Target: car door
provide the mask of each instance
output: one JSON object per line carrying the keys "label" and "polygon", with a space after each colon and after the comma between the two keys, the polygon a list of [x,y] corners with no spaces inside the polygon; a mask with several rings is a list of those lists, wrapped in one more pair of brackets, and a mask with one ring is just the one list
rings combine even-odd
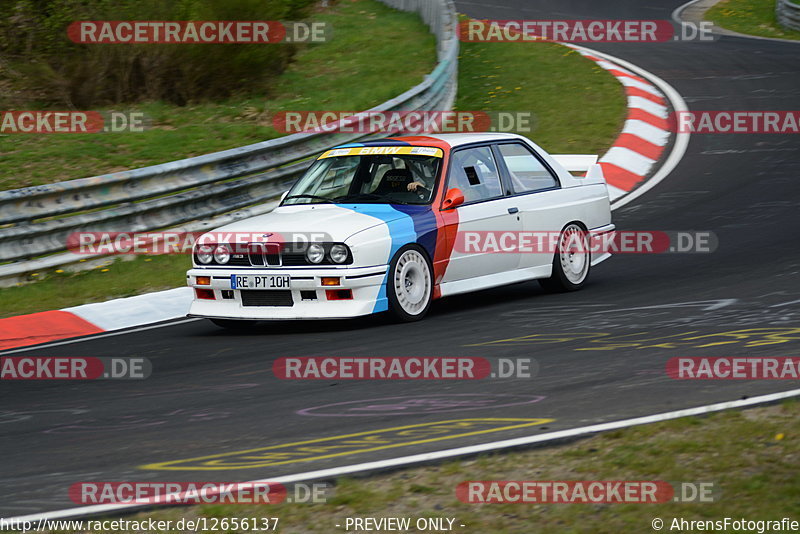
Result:
{"label": "car door", "polygon": [[490,235],[497,239],[503,232],[518,232],[522,227],[515,199],[507,197],[507,191],[500,177],[500,171],[491,145],[473,146],[455,150],[452,154],[447,180],[447,189],[458,188],[464,195],[464,203],[457,207],[458,235],[442,283],[495,274],[516,269],[519,262],[519,254],[515,251],[500,253],[496,247],[467,247],[463,238],[467,233],[476,233],[481,236]]}
{"label": "car door", "polygon": [[503,174],[512,193],[511,198],[520,211],[522,233],[535,232],[537,237],[531,242],[536,246],[521,250],[519,268],[541,267],[552,263],[555,250],[553,246],[561,229],[575,217],[575,207],[568,201],[566,191],[562,189],[555,173],[531,148],[521,142],[498,143],[494,149]]}

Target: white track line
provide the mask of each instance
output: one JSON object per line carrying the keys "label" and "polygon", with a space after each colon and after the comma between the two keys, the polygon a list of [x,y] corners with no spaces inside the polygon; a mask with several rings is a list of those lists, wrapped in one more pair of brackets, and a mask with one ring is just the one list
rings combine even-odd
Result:
{"label": "white track line", "polygon": [[[633,73],[617,65],[605,60],[600,60],[602,61],[597,62],[598,65],[606,70],[615,70],[628,75],[633,75]],[[582,54],[585,55],[591,55],[589,54]]]}
{"label": "white track line", "polygon": [[[569,438],[606,431],[675,419],[683,417],[701,415],[726,410],[782,400],[800,395],[800,388],[783,392],[672,411],[663,413],[529,436],[412,455],[295,474],[266,479],[261,479],[245,482],[245,484],[263,484],[270,482],[283,484],[314,480],[324,480],[357,473],[377,471],[461,456],[469,455]],[[48,520],[73,518],[124,511],[131,512],[137,509],[150,508],[154,505],[94,505],[3,519],[7,522],[35,522]]]}
{"label": "white track line", "polygon": [[682,16],[683,11],[692,5],[700,1],[701,0],[690,0],[690,1],[674,9],[671,15],[672,20],[677,23],[683,25],[684,23]]}

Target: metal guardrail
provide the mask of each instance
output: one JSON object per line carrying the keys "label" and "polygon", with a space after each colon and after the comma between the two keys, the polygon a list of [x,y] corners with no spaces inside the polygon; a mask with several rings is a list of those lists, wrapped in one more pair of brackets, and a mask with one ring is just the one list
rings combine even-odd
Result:
{"label": "metal guardrail", "polygon": [[777,0],[776,5],[776,15],[778,23],[790,30],[800,31],[800,4],[794,3],[788,0]]}
{"label": "metal guardrail", "polygon": [[[289,187],[311,163],[311,158],[332,146],[361,139],[369,135],[343,133],[300,133],[229,150],[138,169],[45,185],[0,192],[0,286],[13,284],[36,270],[75,263],[86,258],[66,251],[67,236],[76,231],[110,231],[141,232],[163,229],[224,214],[225,222],[248,217],[261,210],[256,206],[274,199]],[[457,17],[453,0],[378,0],[400,10],[418,13],[436,37],[438,64],[423,82],[400,95],[367,111],[451,110],[456,93],[459,44],[456,33]],[[206,224],[198,222],[190,226],[195,229]]]}

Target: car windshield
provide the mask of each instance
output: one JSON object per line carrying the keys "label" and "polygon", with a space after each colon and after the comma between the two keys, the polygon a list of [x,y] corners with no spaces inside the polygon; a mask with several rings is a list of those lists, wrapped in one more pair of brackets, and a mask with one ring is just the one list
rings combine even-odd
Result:
{"label": "car windshield", "polygon": [[282,205],[328,203],[426,204],[431,202],[438,176],[443,154],[441,149],[429,147],[407,147],[367,147],[332,149],[323,154],[295,184],[284,199]]}

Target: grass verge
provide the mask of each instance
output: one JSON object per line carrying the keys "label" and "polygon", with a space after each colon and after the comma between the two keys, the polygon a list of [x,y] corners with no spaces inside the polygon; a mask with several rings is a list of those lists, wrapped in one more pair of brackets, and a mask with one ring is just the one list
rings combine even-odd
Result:
{"label": "grass verge", "polygon": [[533,115],[533,130],[517,132],[530,138],[550,153],[602,154],[611,146],[622,126],[626,113],[626,99],[621,85],[612,75],[572,49],[557,44],[541,42],[474,43],[461,43],[459,90],[456,107],[461,110],[529,112]]}
{"label": "grass verge", "polygon": [[[0,136],[0,190],[61,181],[146,166],[227,149],[267,140],[284,135],[272,127],[272,116],[279,111],[332,109],[349,111],[367,109],[402,93],[422,81],[436,64],[435,39],[416,14],[394,10],[374,0],[343,0],[315,16],[313,20],[328,22],[336,30],[330,42],[309,45],[298,52],[289,68],[274,82],[263,98],[233,98],[224,102],[189,105],[180,107],[160,102],[143,103],[114,110],[143,112],[150,122],[150,127],[143,132],[58,135],[9,134]],[[392,28],[392,39],[386,39],[385,28]]]}
{"label": "grass verge", "polygon": [[[338,480],[332,497],[326,504],[230,505],[209,505],[157,510],[125,518],[132,520],[151,518],[159,520],[204,517],[279,517],[279,530],[285,534],[339,531],[346,517],[447,517],[456,519],[457,531],[502,534],[583,532],[588,533],[653,532],[651,521],[657,517],[664,521],[663,531],[684,532],[701,529],[671,528],[676,517],[691,520],[749,519],[754,520],[776,520],[796,514],[800,488],[797,466],[800,455],[800,402],[788,401],[783,404],[740,411],[732,411],[619,430],[560,446],[486,456],[359,479]],[[464,504],[455,497],[455,485],[470,480],[663,480],[671,482],[713,482],[715,489],[715,503],[615,504]]]}
{"label": "grass verge", "polygon": [[165,255],[150,257],[140,256],[128,261],[111,259],[91,269],[77,272],[68,272],[62,269],[53,270],[46,273],[34,273],[30,276],[35,280],[39,278],[43,279],[22,286],[0,289],[0,318],[68,307],[90,302],[101,302],[115,298],[128,297],[147,292],[170,289],[185,285],[185,273],[192,261],[188,255]]}
{"label": "grass verge", "polygon": [[[626,100],[620,84],[607,72],[570,49],[554,43],[463,43],[460,61],[458,109],[467,110],[531,112],[535,119],[533,132],[522,132],[552,153],[604,153],[611,145],[623,123],[626,112]],[[143,265],[142,260],[131,262],[115,262],[90,272],[71,275],[62,273],[55,278],[41,272],[39,277],[48,279],[34,283],[0,290],[0,317],[4,317],[132,295],[168,287],[176,287],[185,284],[185,270],[191,265],[188,256],[154,257],[134,277],[126,274]],[[348,34],[361,32],[357,16],[353,22],[336,26],[338,38],[343,41],[335,54],[329,54],[321,45],[305,53],[315,55],[314,65],[341,78],[366,79],[348,74],[354,72],[374,72],[375,64],[368,69],[353,51],[346,54],[348,47],[357,47],[361,37],[346,38]],[[370,103],[366,95],[350,100],[315,89],[281,106],[297,109],[349,109],[364,108],[402,92],[403,88],[392,84],[389,91],[384,90]],[[372,51],[361,59],[381,58],[382,69],[378,75],[365,74],[371,86],[382,86],[386,72],[396,72],[396,53],[394,45],[380,53]],[[293,79],[304,75],[299,68],[287,73],[289,87],[303,87],[308,82]],[[347,91],[369,91],[350,79]],[[316,83],[330,79],[320,74]],[[403,66],[410,64],[404,51]],[[373,35],[375,43],[386,42]],[[185,127],[194,128],[190,120]],[[337,61],[325,61],[335,56]],[[351,5],[364,4],[358,0]]]}
{"label": "grass verge", "polygon": [[744,34],[766,37],[800,40],[800,32],[786,29],[779,24],[776,18],[776,0],[724,0],[707,11],[704,18],[724,28]]}

